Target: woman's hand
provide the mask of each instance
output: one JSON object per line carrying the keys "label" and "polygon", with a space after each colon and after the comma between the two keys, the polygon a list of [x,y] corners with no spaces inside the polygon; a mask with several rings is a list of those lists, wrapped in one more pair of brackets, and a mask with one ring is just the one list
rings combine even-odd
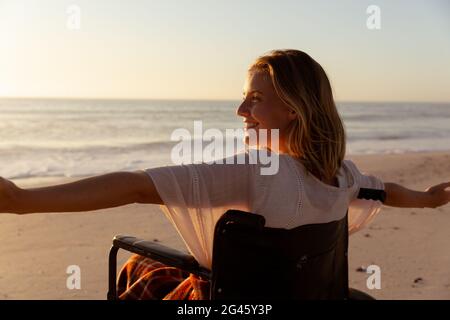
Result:
{"label": "woman's hand", "polygon": [[0,213],[11,213],[15,212],[14,207],[16,203],[16,197],[20,189],[11,181],[2,177],[0,177]]}
{"label": "woman's hand", "polygon": [[446,188],[450,188],[450,182],[445,182],[447,183],[443,183],[427,188],[425,191],[428,195],[430,199],[430,207],[435,208],[442,206],[450,202],[450,190],[447,191]]}

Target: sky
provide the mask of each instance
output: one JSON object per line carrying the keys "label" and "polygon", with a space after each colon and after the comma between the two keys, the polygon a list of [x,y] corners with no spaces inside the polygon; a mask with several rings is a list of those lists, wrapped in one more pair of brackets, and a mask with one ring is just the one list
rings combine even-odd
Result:
{"label": "sky", "polygon": [[[129,99],[240,99],[247,69],[254,59],[270,50],[291,48],[305,51],[323,66],[331,81],[336,101],[395,101],[450,102],[450,0],[348,1],[294,1],[177,0],[146,1],[100,0],[0,0],[0,97],[51,97]],[[379,7],[379,29],[368,29],[367,24],[368,19],[373,22],[374,12],[366,13],[370,4]]]}

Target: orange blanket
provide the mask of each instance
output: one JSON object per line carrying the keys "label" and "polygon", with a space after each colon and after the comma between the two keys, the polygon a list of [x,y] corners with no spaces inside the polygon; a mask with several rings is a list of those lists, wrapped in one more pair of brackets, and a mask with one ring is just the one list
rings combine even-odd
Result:
{"label": "orange blanket", "polygon": [[195,275],[174,267],[170,267],[160,262],[138,255],[133,255],[122,268],[119,274],[118,279],[117,287],[119,299],[124,300],[209,300],[209,281],[201,279]]}

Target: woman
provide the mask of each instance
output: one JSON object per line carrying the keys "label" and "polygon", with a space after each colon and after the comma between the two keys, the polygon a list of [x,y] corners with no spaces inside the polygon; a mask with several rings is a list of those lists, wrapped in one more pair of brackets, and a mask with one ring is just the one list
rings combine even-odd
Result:
{"label": "woman", "polygon": [[[344,218],[348,208],[350,232],[355,232],[368,223],[380,210],[381,202],[355,199],[360,188],[384,189],[386,193],[385,205],[396,207],[433,208],[447,204],[450,200],[449,182],[430,187],[424,192],[410,190],[394,183],[384,183],[375,177],[362,174],[352,161],[344,160],[346,146],[344,128],[335,105],[329,80],[321,66],[306,53],[296,50],[277,50],[258,58],[249,69],[242,102],[236,113],[243,118],[246,132],[279,129],[279,141],[256,141],[257,148],[266,149],[279,155],[279,171],[272,175],[260,175],[261,163],[239,165],[236,160],[220,163],[165,167],[129,172],[117,172],[89,178],[67,184],[35,189],[20,189],[9,180],[0,179],[0,212],[18,213],[87,211],[136,203],[160,204],[167,216],[175,226],[191,252],[201,265],[207,268],[211,266],[213,232],[215,224],[221,215],[229,209],[238,209],[264,215],[267,227],[290,228],[313,223],[324,223]],[[133,256],[123,268],[119,277],[119,291],[121,298],[192,299],[205,299],[208,283],[174,268],[170,268],[149,259]],[[243,154],[248,159],[254,156],[251,151]]]}

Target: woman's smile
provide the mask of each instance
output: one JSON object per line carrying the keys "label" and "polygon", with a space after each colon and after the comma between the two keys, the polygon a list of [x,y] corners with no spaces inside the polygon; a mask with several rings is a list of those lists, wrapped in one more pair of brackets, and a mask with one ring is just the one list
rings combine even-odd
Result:
{"label": "woman's smile", "polygon": [[251,129],[255,129],[258,125],[259,123],[254,121],[246,120],[244,120],[245,126],[244,124],[244,129],[246,130]]}

